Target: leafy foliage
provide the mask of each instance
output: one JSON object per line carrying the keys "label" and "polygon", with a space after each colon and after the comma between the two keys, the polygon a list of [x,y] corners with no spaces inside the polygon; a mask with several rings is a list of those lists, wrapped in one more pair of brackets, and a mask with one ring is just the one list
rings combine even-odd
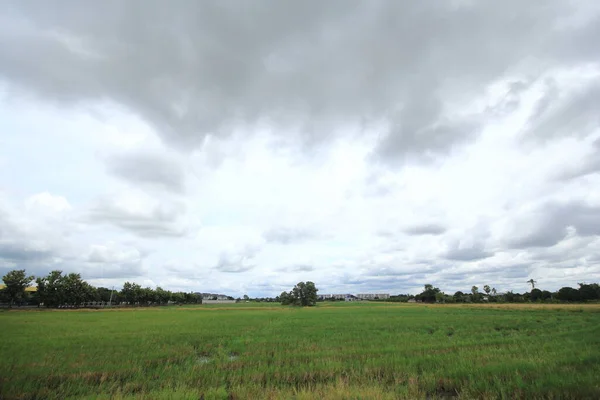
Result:
{"label": "leafy foliage", "polygon": [[289,292],[282,292],[280,296],[279,296],[281,304],[285,305],[306,306],[312,306],[316,305],[317,299],[317,294],[318,290],[313,282],[307,281],[309,282],[300,282]]}
{"label": "leafy foliage", "polygon": [[3,291],[3,295],[9,300],[11,306],[17,301],[21,300],[25,295],[25,289],[30,286],[31,282],[34,280],[34,276],[27,276],[24,270],[14,270],[10,271],[2,278],[6,286]]}

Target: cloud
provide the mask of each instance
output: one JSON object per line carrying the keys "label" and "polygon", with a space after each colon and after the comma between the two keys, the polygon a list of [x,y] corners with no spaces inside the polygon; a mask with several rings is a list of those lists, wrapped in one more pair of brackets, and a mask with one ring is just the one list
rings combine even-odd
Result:
{"label": "cloud", "polygon": [[142,253],[137,249],[133,247],[120,245],[112,242],[101,245],[91,245],[86,256],[87,265],[83,272],[83,276],[90,279],[98,278],[102,279],[115,278],[138,277],[143,276],[146,271],[143,267],[142,261],[144,257]]}
{"label": "cloud", "polygon": [[492,257],[495,253],[485,250],[485,244],[482,242],[468,243],[464,243],[461,241],[453,241],[447,246],[447,250],[441,255],[448,260],[461,261],[470,261],[479,260]]}
{"label": "cloud", "polygon": [[181,219],[185,212],[185,206],[179,203],[167,202],[158,202],[147,198],[124,197],[120,199],[102,199],[87,212],[86,221],[110,224],[139,236],[148,238],[169,237],[181,237],[187,234],[187,230]]}
{"label": "cloud", "polygon": [[422,225],[417,225],[407,228],[404,232],[409,235],[440,235],[446,232],[446,228],[443,226],[435,224],[426,224]]}
{"label": "cloud", "polygon": [[289,267],[279,268],[278,271],[281,272],[310,272],[315,270],[315,267],[311,265],[307,265],[301,264],[300,265],[296,265]]}
{"label": "cloud", "polygon": [[33,195],[26,200],[26,206],[28,210],[39,210],[54,213],[59,213],[71,210],[72,208],[67,199],[61,196],[55,196],[47,192],[44,192]]}
{"label": "cloud", "polygon": [[254,259],[259,250],[256,248],[248,245],[247,247],[238,251],[226,251],[222,252],[214,269],[221,272],[232,273],[239,273],[248,271],[256,267]]}
{"label": "cloud", "polygon": [[21,263],[51,259],[54,253],[47,245],[38,241],[26,232],[15,223],[7,212],[0,209],[0,260],[7,262],[20,264]]}
{"label": "cloud", "polygon": [[589,154],[581,159],[575,160],[578,165],[570,166],[557,173],[557,178],[560,180],[568,180],[582,177],[600,172],[600,139],[596,139],[590,147],[590,154]]}
{"label": "cloud", "polygon": [[[11,2],[2,19],[2,49],[0,75],[10,84],[49,99],[68,104],[111,99],[151,122],[166,141],[181,149],[201,146],[207,134],[226,135],[237,126],[251,126],[266,121],[279,128],[288,127],[302,131],[303,141],[325,141],[339,125],[387,126],[376,152],[386,158],[431,156],[449,151],[456,144],[473,137],[481,126],[481,117],[457,115],[451,104],[464,104],[467,97],[475,97],[488,82],[519,66],[527,56],[530,72],[549,62],[570,64],[592,60],[598,11],[593,1],[580,3],[578,7],[558,0],[538,4],[513,1],[505,5],[474,2],[448,2],[443,4],[342,1],[332,1],[324,5],[269,2],[253,7],[216,2],[165,4],[159,1],[115,3],[100,6],[94,2],[74,2],[60,13],[56,3]],[[578,23],[565,23],[572,16]],[[30,62],[30,55],[35,55],[37,62]]]}
{"label": "cloud", "polygon": [[595,236],[600,235],[600,207],[593,206],[577,201],[565,203],[553,203],[541,205],[534,213],[528,214],[527,220],[523,222],[522,228],[507,240],[509,246],[513,248],[522,249],[537,247],[551,247],[559,243],[566,238],[569,233],[569,228],[574,228],[573,235],[584,236]]}
{"label": "cloud", "polygon": [[318,236],[313,232],[307,229],[299,228],[280,227],[276,227],[268,230],[263,233],[264,239],[268,242],[282,244],[292,244],[309,240]]}
{"label": "cloud", "polygon": [[546,141],[553,137],[560,136],[570,136],[585,137],[600,127],[600,116],[597,111],[597,106],[600,102],[600,75],[594,73],[591,78],[585,79],[583,84],[575,89],[561,92],[556,83],[550,80],[544,95],[540,99],[536,108],[530,117],[530,128],[527,134],[535,137],[540,140]]}
{"label": "cloud", "polygon": [[175,193],[182,193],[185,189],[185,175],[183,170],[179,164],[174,160],[161,154],[141,153],[126,154],[114,155],[106,161],[107,167],[110,173],[128,182],[138,185],[147,185],[151,187],[157,187]]}

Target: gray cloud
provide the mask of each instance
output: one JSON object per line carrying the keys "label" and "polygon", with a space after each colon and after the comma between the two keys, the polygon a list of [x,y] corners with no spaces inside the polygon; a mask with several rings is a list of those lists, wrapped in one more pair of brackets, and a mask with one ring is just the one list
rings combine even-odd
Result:
{"label": "gray cloud", "polygon": [[26,243],[6,242],[0,240],[0,260],[2,260],[19,264],[28,263],[50,259],[54,254],[53,252],[47,249],[38,249]]}
{"label": "gray cloud", "polygon": [[110,172],[116,176],[129,182],[136,184],[155,186],[173,192],[180,193],[184,192],[185,186],[185,176],[182,168],[177,162],[159,154],[137,153],[131,154],[123,154],[110,157],[107,161],[107,167]]}
{"label": "gray cloud", "polygon": [[[376,156],[398,161],[408,157],[431,158],[472,137],[481,126],[483,116],[455,116],[447,106],[479,95],[487,84],[508,74],[535,71],[541,67],[599,60],[595,46],[599,25],[592,19],[581,25],[563,23],[576,11],[575,4],[558,0],[542,2],[442,2],[330,1],[317,7],[312,3],[275,1],[249,5],[238,2],[215,1],[166,3],[161,1],[97,1],[43,2],[20,0],[4,2],[0,32],[0,77],[14,85],[63,104],[109,99],[124,105],[154,125],[167,142],[181,149],[197,147],[208,133],[224,135],[234,127],[265,121],[288,132],[297,128],[306,142],[326,140],[340,123],[367,127],[385,124]],[[591,16],[597,11],[593,1],[576,3]]]}
{"label": "gray cloud", "polygon": [[550,247],[555,245],[562,241],[567,235],[569,226],[574,228],[577,235],[585,237],[600,235],[600,207],[590,206],[580,202],[575,201],[573,202],[560,204],[556,203],[546,204],[542,205],[538,211],[533,214],[534,221],[530,225],[525,232],[508,239],[508,246],[519,249],[524,249],[534,247]]}
{"label": "gray cloud", "polygon": [[310,272],[315,270],[315,267],[311,265],[295,265],[290,267],[286,267],[278,269],[279,272]]}
{"label": "gray cloud", "polygon": [[256,267],[254,260],[255,256],[261,250],[256,246],[248,246],[238,251],[226,251],[221,253],[217,263],[213,268],[221,272],[234,273],[239,273],[248,271]]}
{"label": "gray cloud", "polygon": [[598,104],[600,104],[600,79],[590,84],[585,86],[569,97],[565,98],[557,88],[555,81],[548,81],[544,95],[539,101],[530,119],[527,134],[539,140],[545,141],[557,136],[570,136],[585,137],[600,127],[600,116],[598,112]]}
{"label": "gray cloud", "polygon": [[268,242],[272,243],[287,244],[291,244],[305,241],[317,237],[316,233],[306,229],[298,228],[280,227],[276,227],[268,230],[263,233],[263,238]]}
{"label": "gray cloud", "polygon": [[187,231],[180,219],[185,212],[185,208],[183,204],[176,203],[168,204],[160,204],[147,211],[130,210],[110,200],[101,201],[89,211],[86,220],[91,222],[112,224],[112,225],[128,231],[142,237],[150,238],[155,237],[181,237],[186,235]]}
{"label": "gray cloud", "polygon": [[404,230],[405,233],[409,235],[440,235],[446,232],[447,229],[443,226],[435,224],[425,224],[423,225],[418,225],[410,227]]}
{"label": "gray cloud", "polygon": [[450,246],[442,255],[445,259],[457,261],[472,261],[479,260],[491,257],[495,254],[493,252],[485,251],[483,243],[477,243],[470,247],[460,247],[458,241]]}
{"label": "gray cloud", "polygon": [[567,180],[574,179],[600,172],[600,139],[597,139],[592,145],[592,153],[582,160],[577,160],[581,163],[579,165],[567,168],[556,176],[560,180]]}
{"label": "gray cloud", "polygon": [[10,217],[6,212],[0,210],[0,265],[19,268],[36,268],[41,265],[45,265],[51,263],[54,258],[59,256],[60,251],[45,241],[30,234],[19,227]]}

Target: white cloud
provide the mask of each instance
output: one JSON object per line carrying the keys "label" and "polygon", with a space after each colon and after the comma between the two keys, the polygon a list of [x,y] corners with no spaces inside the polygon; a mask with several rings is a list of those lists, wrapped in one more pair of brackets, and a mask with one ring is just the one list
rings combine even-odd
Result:
{"label": "white cloud", "polygon": [[71,206],[67,200],[67,199],[61,196],[55,196],[47,192],[44,192],[33,195],[26,200],[26,209],[29,211],[37,211],[55,213],[60,213],[71,210]]}

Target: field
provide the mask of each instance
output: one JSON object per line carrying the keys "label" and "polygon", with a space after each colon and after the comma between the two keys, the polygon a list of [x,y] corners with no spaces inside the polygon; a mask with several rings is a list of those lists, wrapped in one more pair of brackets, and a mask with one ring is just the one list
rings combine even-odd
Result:
{"label": "field", "polygon": [[0,311],[0,399],[132,398],[159,399],[386,399],[450,398],[600,399],[600,305],[496,306],[419,305],[382,303],[321,304],[317,307],[301,309],[250,304],[93,311]]}

